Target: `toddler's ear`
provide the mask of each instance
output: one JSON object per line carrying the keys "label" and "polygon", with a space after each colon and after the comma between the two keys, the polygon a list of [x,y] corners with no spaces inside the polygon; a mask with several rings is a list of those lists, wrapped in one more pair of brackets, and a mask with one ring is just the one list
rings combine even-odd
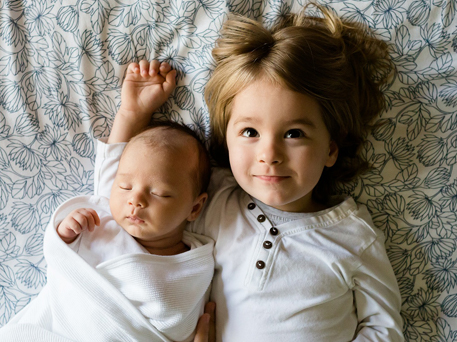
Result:
{"label": "toddler's ear", "polygon": [[332,167],[335,163],[338,157],[339,148],[338,148],[337,144],[333,141],[330,142],[329,151],[329,155],[326,163],[325,166],[330,167]]}
{"label": "toddler's ear", "polygon": [[194,201],[192,211],[189,216],[188,215],[187,221],[193,221],[198,217],[201,212],[206,201],[208,197],[208,194],[206,193],[201,193]]}

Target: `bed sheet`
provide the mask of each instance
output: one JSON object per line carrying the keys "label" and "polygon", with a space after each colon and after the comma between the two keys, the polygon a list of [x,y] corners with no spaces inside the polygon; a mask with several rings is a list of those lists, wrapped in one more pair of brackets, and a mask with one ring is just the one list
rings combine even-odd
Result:
{"label": "bed sheet", "polygon": [[[0,325],[4,324],[16,313],[34,298],[46,282],[46,263],[42,255],[43,231],[52,213],[61,202],[75,195],[91,193],[93,188],[94,139],[108,135],[120,100],[120,86],[128,63],[144,58],[168,61],[178,72],[178,85],[171,98],[155,115],[159,118],[169,118],[190,125],[206,141],[209,136],[209,121],[203,98],[203,90],[214,66],[210,51],[229,12],[244,14],[270,25],[280,16],[290,11],[298,11],[305,0],[0,0]],[[334,1],[319,1],[345,18],[364,22],[391,45],[391,54],[398,72],[385,94],[388,109],[379,118],[385,125],[373,131],[363,153],[376,167],[352,184],[341,186],[340,192],[351,194],[371,211],[375,224],[386,234],[386,247],[400,286],[403,301],[402,314],[405,321],[406,341],[457,341],[457,183],[455,165],[457,161],[457,79],[455,58],[457,49],[456,0],[412,0]]]}

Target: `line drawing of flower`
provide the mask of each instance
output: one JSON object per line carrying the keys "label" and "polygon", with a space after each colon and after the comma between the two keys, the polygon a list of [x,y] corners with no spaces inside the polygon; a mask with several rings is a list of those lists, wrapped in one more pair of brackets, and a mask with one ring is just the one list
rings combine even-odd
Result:
{"label": "line drawing of flower", "polygon": [[453,180],[455,181],[453,183],[442,188],[441,191],[442,199],[441,197],[440,202],[442,202],[441,206],[444,207],[448,208],[452,211],[456,211],[457,207],[457,180]]}
{"label": "line drawing of flower", "polygon": [[401,170],[409,166],[412,162],[414,147],[404,138],[400,138],[394,141],[387,141],[385,145],[386,150],[388,155],[391,159],[397,168]]}
{"label": "line drawing of flower", "polygon": [[31,1],[31,5],[25,8],[24,12],[26,19],[25,24],[27,25],[29,32],[37,32],[39,36],[43,36],[51,32],[54,26],[53,21],[55,17],[51,12],[54,6],[47,6],[48,2],[45,0],[36,0],[32,2]]}
{"label": "line drawing of flower", "polygon": [[376,0],[374,3],[374,10],[373,14],[376,24],[380,25],[384,28],[390,29],[398,25],[404,21],[404,13],[407,11],[402,7],[406,0]]}
{"label": "line drawing of flower", "polygon": [[46,108],[45,115],[49,115],[50,119],[55,126],[59,127],[63,127],[66,129],[74,129],[82,123],[83,118],[84,117],[80,115],[81,111],[78,105],[70,101],[68,96],[60,92],[59,94],[53,93],[54,96],[49,97],[47,102],[43,106],[44,110]]}
{"label": "line drawing of flower", "polygon": [[18,263],[16,265],[16,276],[21,282],[23,284],[28,288],[32,288],[36,289],[37,288],[45,285],[47,280],[46,273],[46,269],[42,268],[28,260],[22,259],[17,259]]}
{"label": "line drawing of flower", "polygon": [[414,219],[424,220],[433,218],[436,214],[439,209],[439,204],[437,203],[431,198],[423,192],[418,190],[413,190],[414,194],[408,197],[410,200],[406,207]]}
{"label": "line drawing of flower", "polygon": [[446,259],[437,259],[436,261],[432,261],[432,268],[428,269],[424,272],[424,278],[427,284],[430,289],[435,290],[441,292],[447,291],[447,294],[457,283],[457,269],[456,262],[448,258]]}
{"label": "line drawing of flower", "polygon": [[433,290],[426,290],[419,288],[416,294],[409,297],[408,302],[409,308],[408,306],[407,312],[414,318],[419,318],[424,321],[426,321],[434,319],[438,316],[438,312],[440,304],[437,301],[439,294],[434,294]]}
{"label": "line drawing of flower", "polygon": [[12,214],[11,223],[13,228],[23,234],[25,234],[37,229],[38,225],[38,219],[39,215],[37,212],[36,207],[30,204],[22,202],[15,201],[12,206]]}
{"label": "line drawing of flower", "polygon": [[115,29],[110,29],[107,40],[106,41],[109,54],[118,64],[123,65],[133,61],[135,57],[134,44],[132,37],[128,34]]}
{"label": "line drawing of flower", "polygon": [[11,139],[10,144],[6,146],[12,148],[8,154],[10,159],[20,166],[22,170],[32,170],[35,168],[39,168],[41,164],[43,159],[43,155],[38,151],[32,148],[28,145],[20,141],[15,139]]}
{"label": "line drawing of flower", "polygon": [[73,32],[77,30],[79,23],[79,12],[77,7],[75,6],[64,6],[59,9],[57,16],[57,23],[64,31],[69,32]]}
{"label": "line drawing of flower", "polygon": [[442,25],[438,23],[434,23],[429,27],[427,23],[425,26],[421,26],[420,33],[427,46],[429,49],[430,53],[434,58],[438,58],[439,56],[443,54],[447,51],[450,40],[450,35],[442,30]]}
{"label": "line drawing of flower", "polygon": [[415,26],[419,26],[424,25],[427,21],[430,15],[431,7],[430,2],[428,2],[424,0],[418,0],[420,1],[415,1],[411,2],[410,6],[409,6],[407,14],[407,18],[411,24]]}
{"label": "line drawing of flower", "polygon": [[84,30],[80,38],[77,42],[82,56],[86,56],[91,63],[95,66],[102,64],[103,60],[103,54],[107,50],[103,48],[103,44],[97,36],[93,34],[93,32],[88,30]]}
{"label": "line drawing of flower", "polygon": [[56,160],[59,161],[66,159],[71,153],[69,146],[72,145],[66,140],[67,134],[62,134],[58,128],[59,127],[51,127],[46,124],[45,129],[42,133],[38,135],[38,140],[40,143],[40,150],[42,150],[44,156],[47,158],[51,156]]}
{"label": "line drawing of flower", "polygon": [[442,137],[429,134],[426,134],[425,136],[419,144],[418,147],[419,148],[417,153],[418,159],[424,166],[432,166],[436,164],[442,164],[445,160],[447,152],[447,148],[445,140]]}
{"label": "line drawing of flower", "polygon": [[15,20],[9,16],[5,14],[0,14],[0,37],[3,38],[4,42],[9,46],[13,45],[15,47],[24,45],[26,42],[26,29]]}
{"label": "line drawing of flower", "polygon": [[7,110],[11,112],[16,112],[24,108],[25,108],[25,103],[23,97],[23,93],[22,93],[20,84],[16,81],[5,78],[0,81],[0,104]]}

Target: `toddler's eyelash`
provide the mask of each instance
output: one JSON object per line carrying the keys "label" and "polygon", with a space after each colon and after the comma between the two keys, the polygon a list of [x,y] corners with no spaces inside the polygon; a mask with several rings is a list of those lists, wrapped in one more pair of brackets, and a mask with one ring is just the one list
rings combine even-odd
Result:
{"label": "toddler's eyelash", "polygon": [[288,138],[288,135],[292,132],[296,133],[297,132],[299,133],[299,137],[295,137],[297,138],[301,138],[306,136],[306,134],[300,129],[290,129],[292,130],[288,130],[283,137]]}
{"label": "toddler's eyelash", "polygon": [[[242,129],[240,133],[241,136],[249,137],[253,137],[254,135],[257,136],[258,134],[258,133],[254,128],[248,127],[243,129]],[[253,135],[249,135],[249,136],[245,134],[248,131],[253,131],[254,133]]]}

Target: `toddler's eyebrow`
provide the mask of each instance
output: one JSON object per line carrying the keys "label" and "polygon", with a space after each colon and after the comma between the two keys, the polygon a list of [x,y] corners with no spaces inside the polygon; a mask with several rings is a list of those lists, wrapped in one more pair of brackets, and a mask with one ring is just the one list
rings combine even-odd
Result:
{"label": "toddler's eyebrow", "polygon": [[253,117],[243,116],[238,118],[234,121],[234,125],[241,123],[255,123],[259,121],[258,119]]}
{"label": "toddler's eyebrow", "polygon": [[305,118],[298,118],[300,119],[289,120],[291,121],[286,121],[286,124],[292,125],[297,124],[306,125],[304,126],[309,126],[312,128],[316,128],[316,126],[314,122]]}

